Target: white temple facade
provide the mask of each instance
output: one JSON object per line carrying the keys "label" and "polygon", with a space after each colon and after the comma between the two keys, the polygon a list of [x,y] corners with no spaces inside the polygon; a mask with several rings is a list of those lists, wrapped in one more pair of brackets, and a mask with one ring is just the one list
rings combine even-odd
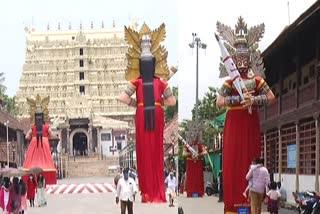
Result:
{"label": "white temple facade", "polygon": [[70,25],[68,30],[61,30],[59,25],[57,30],[39,31],[29,27],[25,27],[26,37],[26,56],[16,100],[19,110],[19,117],[29,117],[29,107],[26,101],[27,97],[34,98],[38,93],[41,97],[50,96],[49,113],[52,120],[52,127],[60,137],[63,152],[75,155],[87,155],[91,153],[102,153],[106,155],[115,155],[124,145],[129,135],[134,135],[134,121],[135,109],[127,106],[119,102],[118,97],[125,88],[127,83],[125,79],[126,57],[127,45],[124,39],[124,30],[113,27],[108,29],[103,26],[95,30],[92,25],[90,29],[82,29],[81,24],[78,30],[73,30]]}

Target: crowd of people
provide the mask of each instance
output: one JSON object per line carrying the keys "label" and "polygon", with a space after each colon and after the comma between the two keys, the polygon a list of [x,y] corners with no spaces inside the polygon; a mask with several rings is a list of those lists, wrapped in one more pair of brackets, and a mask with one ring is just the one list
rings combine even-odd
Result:
{"label": "crowd of people", "polygon": [[27,208],[27,199],[30,203],[30,207],[35,207],[35,196],[37,196],[37,203],[39,207],[47,205],[46,199],[44,193],[45,184],[45,180],[41,172],[36,180],[31,173],[26,183],[22,178],[16,177],[12,177],[12,180],[8,177],[0,177],[0,206],[2,210],[5,214],[23,214]]}

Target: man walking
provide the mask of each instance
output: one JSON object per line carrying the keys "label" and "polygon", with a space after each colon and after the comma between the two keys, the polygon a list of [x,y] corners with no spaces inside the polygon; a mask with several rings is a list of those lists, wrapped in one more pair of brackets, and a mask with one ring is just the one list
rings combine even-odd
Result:
{"label": "man walking", "polygon": [[134,197],[137,192],[137,187],[135,182],[134,179],[130,178],[129,176],[129,172],[128,168],[127,168],[123,170],[123,177],[119,179],[117,186],[116,197],[116,204],[118,204],[120,199],[121,214],[125,214],[126,213],[126,209],[128,210],[128,214],[133,214],[133,205]]}
{"label": "man walking", "polygon": [[170,172],[166,179],[165,178],[165,182],[167,186],[167,192],[169,196],[169,207],[174,207],[173,203],[175,194],[175,192],[177,184],[176,178],[173,173],[174,172]]}
{"label": "man walking", "polygon": [[248,180],[252,179],[252,184],[250,188],[251,213],[254,214],[261,214],[261,204],[263,200],[264,192],[265,192],[267,187],[270,183],[270,178],[268,170],[264,166],[264,159],[260,158],[262,159],[257,159],[256,162],[257,166],[255,168],[251,168],[247,174],[246,177],[247,181]]}

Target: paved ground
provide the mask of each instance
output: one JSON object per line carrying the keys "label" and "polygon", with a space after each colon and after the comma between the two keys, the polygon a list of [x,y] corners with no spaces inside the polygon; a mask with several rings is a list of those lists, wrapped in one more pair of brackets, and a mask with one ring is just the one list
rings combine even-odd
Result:
{"label": "paved ground", "polygon": [[[94,193],[90,193],[86,191],[78,194],[47,194],[48,204],[46,207],[36,207],[32,208],[28,207],[26,214],[66,214],[64,213],[73,214],[85,214],[89,213],[100,214],[116,214],[120,213],[119,205],[115,204],[115,192]],[[168,203],[158,204],[142,204],[139,197],[134,204],[134,214],[177,214],[177,210],[178,204],[184,208],[184,214],[223,214],[223,203],[218,203],[218,198],[213,196],[200,198],[187,198],[185,194],[179,196],[175,203],[175,207],[173,208],[168,207]],[[67,179],[59,180],[57,184],[82,184],[105,183],[113,183],[113,178],[80,178],[76,179]],[[281,209],[278,214],[290,214],[295,212],[293,211]],[[266,214],[267,212],[262,213]]]}
{"label": "paved ground", "polygon": [[[42,213],[51,214],[85,214],[89,213],[100,214],[116,214],[120,213],[120,206],[115,204],[115,193],[111,192],[107,192],[105,193],[93,193],[71,194],[47,194],[48,205],[45,207],[28,207],[26,214],[44,214]],[[174,208],[169,208],[168,203],[158,204],[142,204],[139,197],[135,203],[134,201],[134,214],[177,214],[177,201]],[[57,181],[60,184],[75,184],[98,183],[112,183],[114,178],[81,178],[79,179],[66,179]]]}
{"label": "paved ground", "polygon": [[[184,195],[180,195],[178,199],[179,201],[179,206],[183,206],[184,214],[223,214],[223,210],[224,204],[222,203],[218,203],[218,198],[213,196],[206,196],[202,198],[187,198],[185,193]],[[279,209],[279,214],[293,214],[297,212],[295,212],[291,210],[287,210],[281,209],[280,211]],[[267,214],[266,210],[264,207],[264,212],[261,213],[266,214]]]}

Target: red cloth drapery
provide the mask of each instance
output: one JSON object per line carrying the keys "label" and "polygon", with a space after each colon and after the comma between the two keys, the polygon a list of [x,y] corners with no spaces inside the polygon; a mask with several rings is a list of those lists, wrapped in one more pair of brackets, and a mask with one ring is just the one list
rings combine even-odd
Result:
{"label": "red cloth drapery", "polygon": [[202,197],[204,193],[204,185],[203,166],[203,160],[195,160],[197,161],[188,158],[187,162],[186,175],[186,185],[187,197],[192,197],[193,194],[196,193],[198,194],[198,197]]}
{"label": "red cloth drapery", "polygon": [[[49,140],[48,139],[48,134],[49,128],[47,125],[43,125],[43,132],[42,143],[39,141],[37,144],[36,131],[36,126],[32,126],[32,138],[26,154],[26,158],[24,162],[23,167],[25,169],[30,169],[35,167],[39,167],[43,169],[43,173],[42,173],[45,178],[46,182],[46,184],[56,184],[57,181],[56,176],[56,170],[51,153]],[[27,176],[26,180],[29,177]]]}
{"label": "red cloth drapery", "polygon": [[143,84],[141,78],[130,81],[136,89],[137,102],[138,106],[136,112],[136,144],[137,162],[137,166],[139,177],[139,185],[142,196],[142,202],[154,202],[158,203],[162,202],[166,202],[164,180],[164,170],[163,143],[164,119],[164,113],[162,107],[161,108],[162,95],[167,86],[167,83],[157,78],[154,79],[155,116],[155,130],[151,131],[145,131],[144,126],[144,110],[143,105],[144,101],[143,94]]}
{"label": "red cloth drapery", "polygon": [[[193,194],[196,193],[198,194],[198,197],[202,197],[204,193],[204,186],[203,165],[203,160],[202,158],[197,160],[195,160],[190,157],[187,158],[186,173],[186,187],[187,197],[192,197]],[[203,144],[199,143],[193,145],[194,149],[199,153],[199,154],[203,152],[205,148]],[[190,152],[186,146],[184,146],[184,150],[185,150],[190,153]]]}

